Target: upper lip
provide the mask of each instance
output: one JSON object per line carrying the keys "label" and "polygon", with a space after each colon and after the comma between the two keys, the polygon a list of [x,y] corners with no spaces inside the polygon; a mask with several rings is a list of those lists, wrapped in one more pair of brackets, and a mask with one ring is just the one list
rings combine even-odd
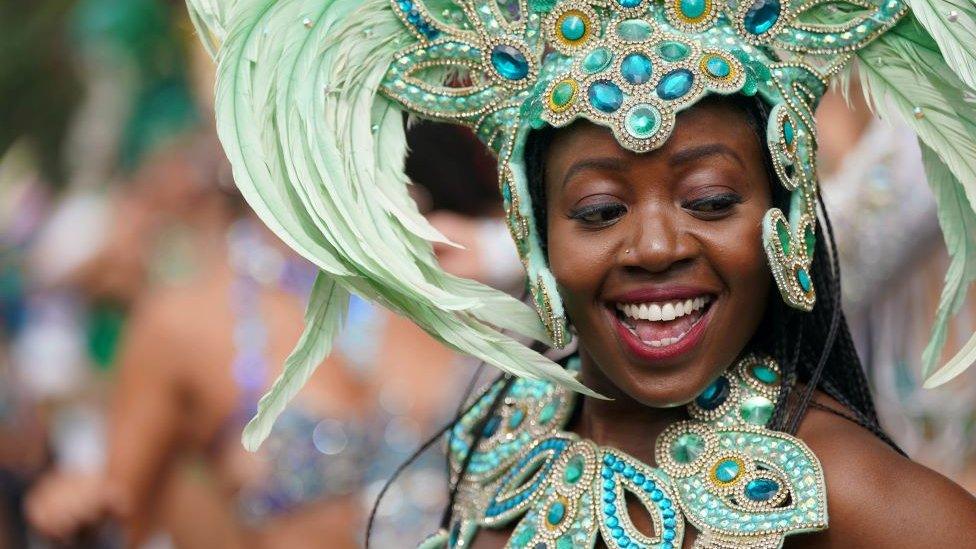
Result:
{"label": "upper lip", "polygon": [[654,286],[634,289],[615,295],[608,300],[613,303],[640,303],[689,299],[704,296],[714,295],[716,293],[706,288],[690,286]]}

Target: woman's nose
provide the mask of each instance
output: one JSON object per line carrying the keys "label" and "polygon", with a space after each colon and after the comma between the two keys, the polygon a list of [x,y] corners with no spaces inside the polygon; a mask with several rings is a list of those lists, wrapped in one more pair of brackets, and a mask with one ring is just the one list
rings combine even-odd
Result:
{"label": "woman's nose", "polygon": [[692,236],[682,229],[675,216],[669,213],[661,212],[635,218],[632,233],[624,248],[623,265],[655,273],[665,272],[679,264],[687,263],[695,256],[697,247]]}

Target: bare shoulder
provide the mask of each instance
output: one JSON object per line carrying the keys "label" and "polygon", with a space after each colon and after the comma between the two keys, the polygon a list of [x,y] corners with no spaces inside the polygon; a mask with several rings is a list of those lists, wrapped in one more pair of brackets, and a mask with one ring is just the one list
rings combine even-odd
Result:
{"label": "bare shoulder", "polygon": [[[798,537],[790,547],[899,548],[940,547],[976,547],[976,498],[945,477],[903,456],[865,428],[825,410],[810,408],[797,434],[820,459],[824,470],[828,495],[829,530],[818,534]],[[845,409],[838,403],[820,393],[816,401],[840,410]]]}

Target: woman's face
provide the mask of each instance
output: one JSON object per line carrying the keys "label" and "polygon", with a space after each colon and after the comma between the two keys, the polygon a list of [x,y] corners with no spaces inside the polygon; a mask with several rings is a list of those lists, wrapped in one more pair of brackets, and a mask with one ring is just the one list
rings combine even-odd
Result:
{"label": "woman's face", "polygon": [[628,397],[645,406],[664,407],[688,403],[734,361],[755,332],[764,313],[771,280],[761,246],[761,219],[770,205],[770,183],[764,167],[761,146],[744,113],[720,101],[706,101],[679,114],[673,136],[660,148],[644,155],[621,148],[608,129],[582,121],[558,132],[545,156],[549,259],[570,319],[578,333],[583,361],[583,380],[594,389],[619,400]]}

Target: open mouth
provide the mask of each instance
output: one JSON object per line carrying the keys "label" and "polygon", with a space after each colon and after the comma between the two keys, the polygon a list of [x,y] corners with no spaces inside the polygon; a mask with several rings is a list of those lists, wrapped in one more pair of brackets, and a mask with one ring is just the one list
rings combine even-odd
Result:
{"label": "open mouth", "polygon": [[668,355],[680,354],[694,346],[703,331],[703,322],[715,299],[709,295],[701,295],[696,297],[659,301],[637,302],[619,302],[614,304],[614,311],[619,324],[631,347],[643,347],[634,350],[649,358],[663,358]]}

